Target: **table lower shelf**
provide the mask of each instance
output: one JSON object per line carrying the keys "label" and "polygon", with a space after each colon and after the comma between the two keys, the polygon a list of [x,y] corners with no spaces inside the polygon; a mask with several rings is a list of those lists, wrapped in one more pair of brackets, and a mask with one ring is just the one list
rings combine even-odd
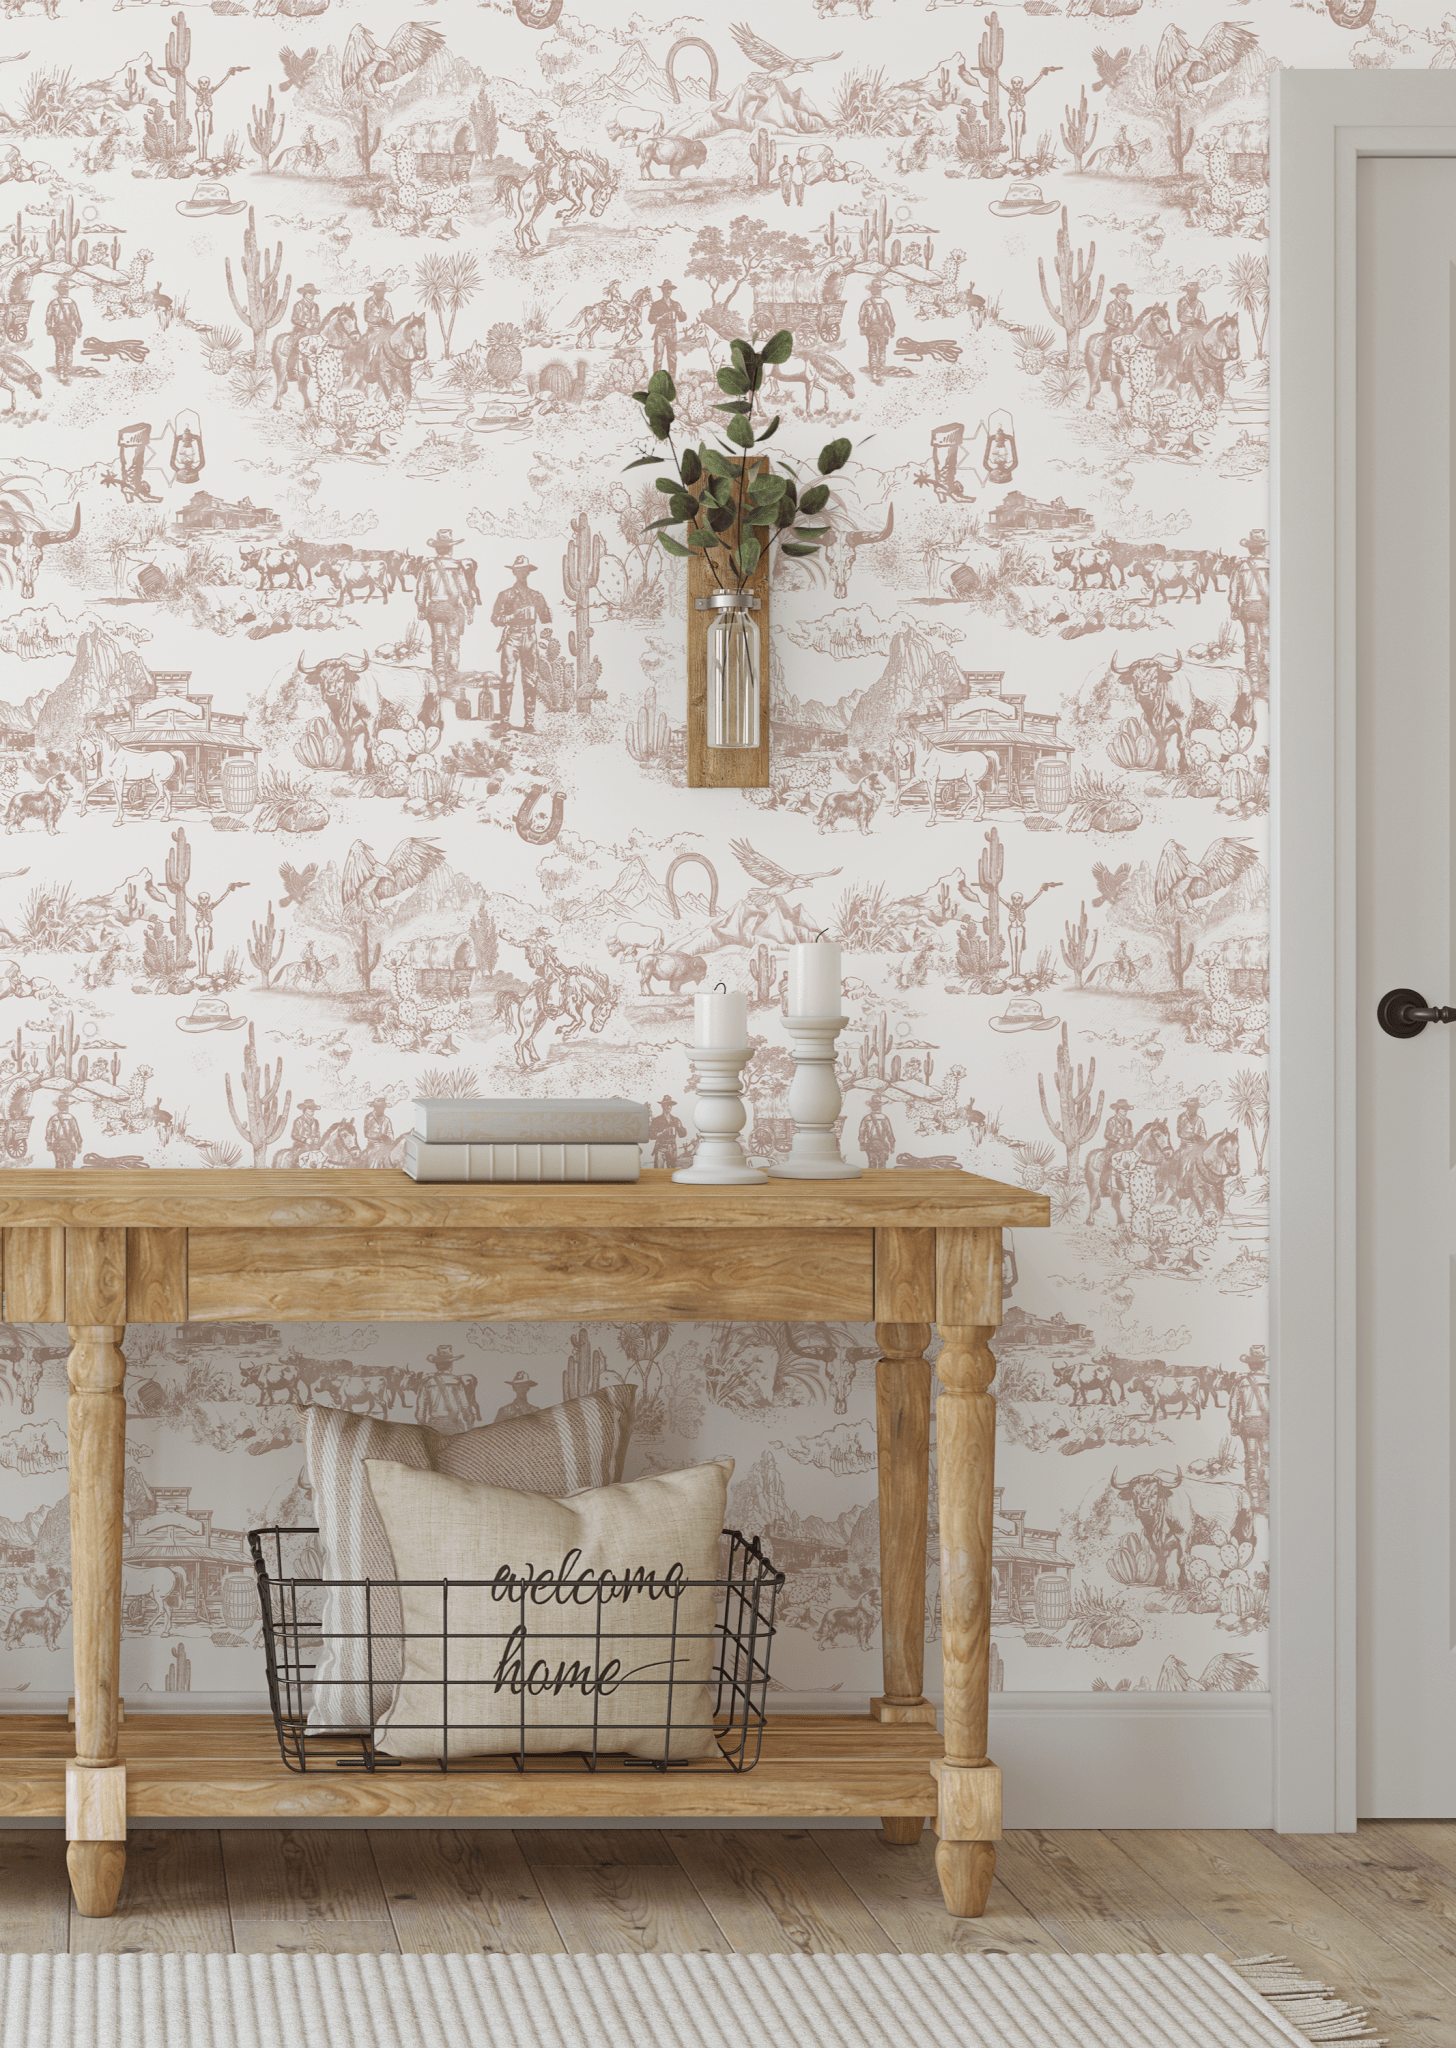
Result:
{"label": "table lower shelf", "polygon": [[[660,1771],[604,1759],[597,1770],[563,1769],[559,1758],[530,1759],[524,1772],[507,1759],[484,1759],[466,1771],[439,1772],[314,1769],[301,1773],[285,1768],[267,1715],[134,1715],[120,1732],[119,1756],[126,1766],[127,1816],[136,1822],[181,1819],[277,1818],[280,1822],[310,1818],[589,1817],[642,1816],[721,1818],[935,1816],[938,1796],[930,1762],[943,1754],[943,1739],[932,1725],[883,1725],[868,1716],[779,1715],[768,1718],[758,1766],[739,1773],[711,1761]],[[65,1764],[74,1753],[74,1733],[62,1716],[0,1715],[0,1819],[57,1818],[65,1813]]]}

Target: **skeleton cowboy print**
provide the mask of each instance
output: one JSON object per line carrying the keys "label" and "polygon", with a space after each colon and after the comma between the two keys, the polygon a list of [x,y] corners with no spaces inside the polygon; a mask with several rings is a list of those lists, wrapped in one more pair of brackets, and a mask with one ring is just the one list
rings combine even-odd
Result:
{"label": "skeleton cowboy print", "polygon": [[[486,10],[441,0],[425,22],[259,12],[59,1],[29,15],[0,118],[0,180],[17,193],[0,247],[0,639],[8,680],[0,704],[0,1140],[12,1166],[394,1169],[417,1095],[624,1096],[653,1105],[646,1160],[668,1170],[690,1156],[692,999],[721,982],[749,998],[746,1145],[767,1164],[792,1135],[782,990],[792,944],[825,932],[844,949],[843,1150],[874,1171],[956,1165],[1046,1192],[1057,1227],[1023,1236],[999,1339],[995,1646],[1013,1690],[1264,1685],[1267,1600],[1268,745],[1268,78],[1276,66],[1443,63],[1438,13],[1344,20],[1276,0],[1232,31],[1148,4],[1121,19],[1011,7],[840,10],[832,37],[809,0],[734,25],[655,22],[613,0]],[[229,1580],[247,1565],[233,1536],[300,1497],[297,1393],[453,1430],[622,1380],[636,1387],[631,1473],[733,1455],[732,1517],[790,1561],[775,1672],[791,1690],[877,1689],[873,1333],[862,1326],[457,1326],[191,1327],[141,1337],[128,1378],[129,1515],[196,1553],[187,1592],[140,1590],[126,1612],[127,1684],[224,1692],[250,1687],[257,1653]],[[773,583],[768,787],[686,788],[685,576],[657,542],[630,394],[664,371],[694,440],[716,428],[733,338],[793,334],[774,379],[775,460],[848,438],[819,557],[783,560]],[[51,1330],[18,1328],[1,1352],[0,1629],[65,1586],[64,1370]],[[60,1690],[44,1629],[7,1648],[15,1686]]]}

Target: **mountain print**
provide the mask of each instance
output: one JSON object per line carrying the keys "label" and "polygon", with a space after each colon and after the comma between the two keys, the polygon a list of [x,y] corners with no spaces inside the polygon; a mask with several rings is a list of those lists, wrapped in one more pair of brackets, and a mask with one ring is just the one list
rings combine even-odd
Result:
{"label": "mountain print", "polygon": [[[1446,24],[1297,1],[1190,14],[1180,0],[801,0],[742,20],[636,13],[609,0],[442,0],[411,20],[348,1],[12,0],[0,78],[0,522],[0,1157],[6,1167],[398,1167],[415,1094],[624,1095],[653,1103],[649,1164],[681,1165],[693,1148],[692,995],[721,981],[750,995],[747,1150],[767,1163],[789,1148],[788,948],[823,931],[844,946],[843,1147],[869,1166],[960,1165],[1049,1195],[1053,1229],[1008,1234],[1000,1364],[993,1671],[1013,1691],[1265,1685],[1268,1567],[1268,519],[1268,76],[1281,65],[1450,65]],[[260,1692],[244,1532],[264,1520],[309,1520],[296,1397],[411,1417],[445,1355],[484,1420],[627,1379],[638,1387],[630,1475],[732,1454],[731,1512],[789,1572],[773,1676],[790,1693],[879,1687],[873,1330],[643,1325],[137,1328],[129,1334],[125,1691]],[[636,389],[666,370],[683,433],[711,434],[734,337],[793,334],[767,394],[786,460],[846,437],[822,551],[774,570],[770,786],[745,791],[686,788],[685,577],[657,543]],[[63,1331],[14,1325],[0,1339],[0,1616],[45,1614],[6,1639],[5,1686],[59,1698],[69,1690]],[[1203,1504],[1190,1541],[1166,1541],[1163,1502],[1195,1481]],[[935,1541],[925,1594],[934,1686],[940,1617]]]}

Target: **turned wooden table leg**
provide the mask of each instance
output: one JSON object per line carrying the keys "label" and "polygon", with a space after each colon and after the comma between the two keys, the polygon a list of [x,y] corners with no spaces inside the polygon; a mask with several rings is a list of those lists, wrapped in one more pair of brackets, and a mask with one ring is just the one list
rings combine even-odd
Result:
{"label": "turned wooden table leg", "polygon": [[68,1423],[72,1580],[72,1616],[76,1714],[76,1756],[66,1769],[67,1864],[79,1912],[86,1917],[107,1917],[114,1911],[125,1867],[126,1807],[125,1768],[117,1756],[125,1444],[124,1359],[121,1347],[126,1313],[126,1232],[118,1229],[68,1229],[66,1233],[67,1318],[70,1337]]}
{"label": "turned wooden table leg", "polygon": [[[936,1708],[923,1694],[931,1371],[925,1352],[930,1341],[935,1285],[933,1231],[883,1229],[875,1232],[876,1334],[882,1354],[876,1369],[877,1448],[881,1575],[881,1614],[884,1694],[871,1701],[871,1716],[885,1724],[935,1724]],[[924,1816],[882,1816],[883,1834],[892,1845],[911,1846],[920,1839]]]}
{"label": "turned wooden table leg", "polygon": [[937,1869],[948,1910],[956,1917],[980,1917],[990,1888],[1001,1829],[1001,1774],[987,1756],[991,1603],[995,1406],[989,1390],[996,1368],[989,1340],[1000,1320],[1002,1255],[1000,1229],[937,1232],[937,1319],[944,1344],[936,1366],[943,1387],[935,1410],[940,1529],[945,1755],[936,1770],[939,1791]]}
{"label": "turned wooden table leg", "polygon": [[[923,1695],[931,1367],[924,1354],[932,1333],[929,1323],[879,1323],[875,1329],[883,1354],[876,1367],[882,1642],[884,1694],[871,1701],[871,1715],[884,1723],[936,1723],[936,1707]],[[924,1816],[882,1816],[884,1834],[893,1845],[913,1845],[923,1832]]]}

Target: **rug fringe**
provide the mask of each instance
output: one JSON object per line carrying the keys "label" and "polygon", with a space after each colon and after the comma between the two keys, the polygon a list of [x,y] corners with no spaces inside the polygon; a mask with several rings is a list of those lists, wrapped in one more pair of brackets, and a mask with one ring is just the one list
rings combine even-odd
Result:
{"label": "rug fringe", "polygon": [[1308,1977],[1284,1957],[1271,1954],[1234,1959],[1228,1966],[1312,2043],[1360,2042],[1367,2048],[1389,2048],[1388,2040],[1375,2034],[1367,2011],[1344,2000],[1333,1988]]}

